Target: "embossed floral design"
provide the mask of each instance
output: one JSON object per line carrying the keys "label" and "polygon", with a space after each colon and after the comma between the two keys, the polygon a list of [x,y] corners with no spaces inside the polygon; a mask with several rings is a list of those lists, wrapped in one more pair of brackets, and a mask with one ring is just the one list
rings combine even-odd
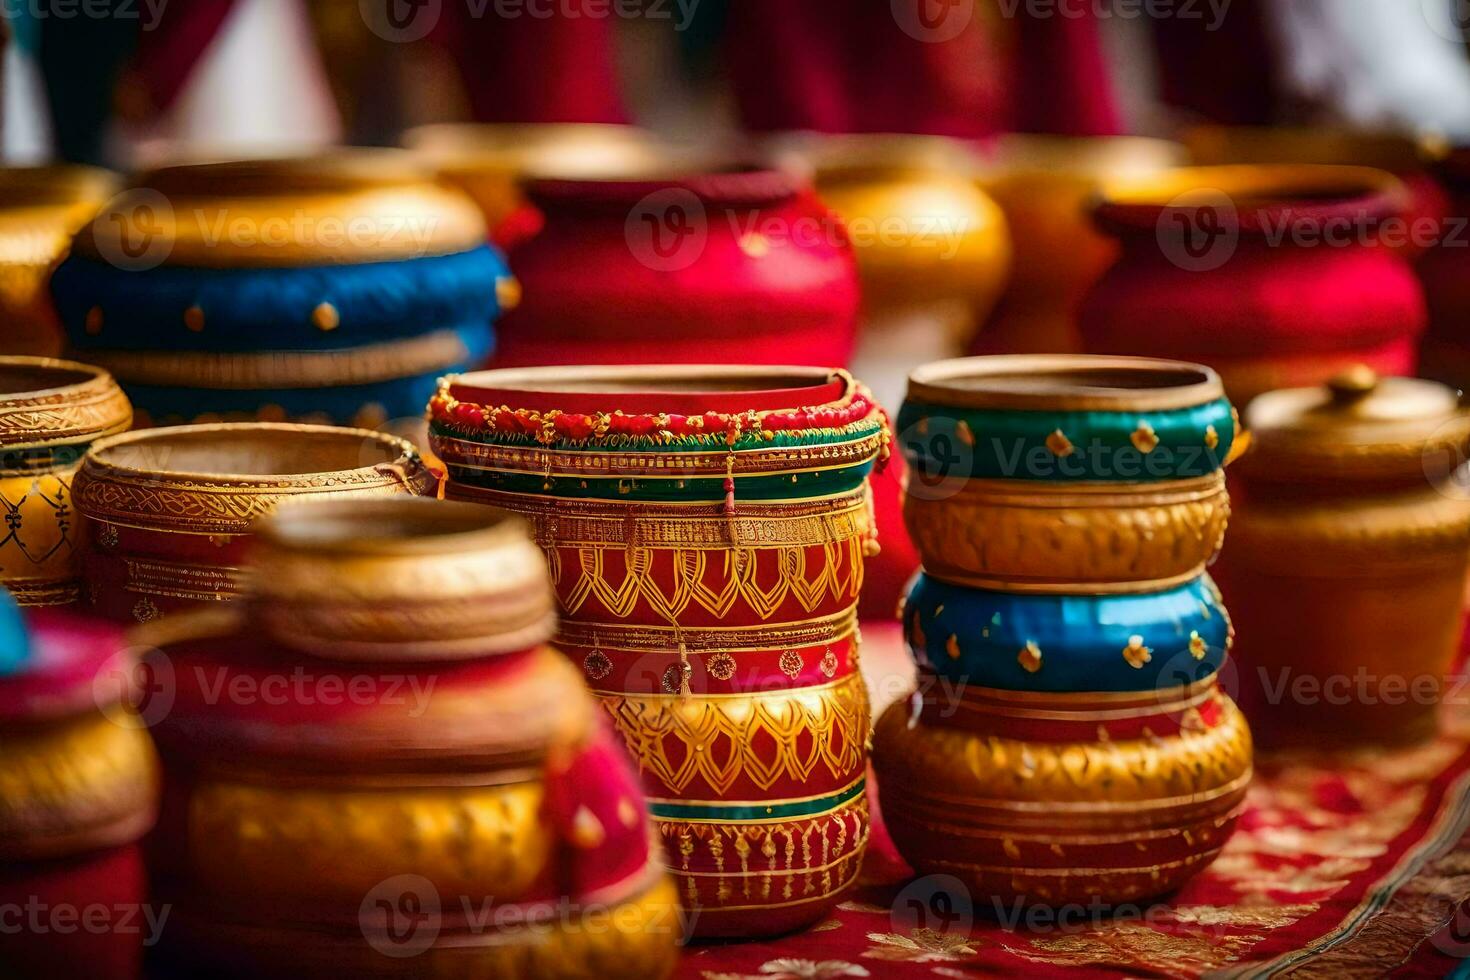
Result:
{"label": "embossed floral design", "polygon": [[737,665],[733,656],[725,651],[712,655],[706,662],[706,671],[714,678],[721,681],[728,681],[735,675]]}
{"label": "embossed floral design", "polygon": [[105,549],[112,549],[117,546],[119,538],[118,528],[113,524],[104,522],[99,525],[97,536],[97,541],[100,546]]}
{"label": "embossed floral design", "polygon": [[692,667],[686,663],[672,664],[662,673],[661,686],[665,693],[674,694],[681,693],[692,674]]}
{"label": "embossed floral design", "polygon": [[835,676],[839,665],[838,659],[835,653],[828,647],[825,652],[819,664],[819,669],[824,676],[831,678]]}
{"label": "embossed floral design", "polygon": [[978,955],[969,936],[939,932],[928,928],[917,928],[906,936],[894,933],[869,933],[866,938],[880,945],[863,953],[864,957],[888,961],[922,963],[954,961]]}
{"label": "embossed floral design", "polygon": [[600,650],[594,650],[584,658],[583,665],[585,671],[592,680],[600,680],[608,676],[613,668],[613,664],[607,656]]}
{"label": "embossed floral design", "polygon": [[778,664],[783,673],[794,679],[799,676],[804,666],[803,657],[796,650],[786,650],[780,656]]}
{"label": "embossed floral design", "polygon": [[160,613],[156,605],[148,597],[143,597],[133,606],[132,613],[136,621],[140,623],[146,623],[157,618]]}

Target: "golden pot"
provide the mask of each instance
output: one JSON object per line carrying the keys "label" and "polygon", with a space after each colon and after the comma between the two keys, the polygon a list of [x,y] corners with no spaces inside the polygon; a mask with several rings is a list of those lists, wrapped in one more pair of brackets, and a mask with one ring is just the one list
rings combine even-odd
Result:
{"label": "golden pot", "polygon": [[1216,571],[1239,624],[1242,701],[1264,740],[1281,742],[1333,740],[1406,741],[1432,734],[1444,675],[1459,647],[1470,538],[1470,508],[1459,467],[1470,433],[1470,417],[1458,407],[1456,392],[1435,382],[1378,376],[1363,368],[1335,378],[1327,387],[1283,390],[1260,396],[1246,413],[1254,447],[1241,461],[1231,537]]}
{"label": "golden pot", "polygon": [[122,432],[130,426],[133,415],[128,401],[108,372],[83,364],[46,358],[0,357],[0,495],[5,509],[6,535],[0,546],[0,581],[22,605],[70,604],[79,597],[79,523],[71,501],[71,480],[78,464],[93,440]]}
{"label": "golden pot", "polygon": [[427,124],[407,131],[404,144],[428,158],[444,182],[467,193],[479,206],[493,237],[525,203],[518,185],[527,177],[552,175],[573,178],[611,177],[628,172],[645,172],[664,163],[664,156],[652,134],[637,127],[607,124],[566,123],[518,124],[452,124]]}
{"label": "golden pot", "polygon": [[54,356],[62,351],[63,341],[61,329],[47,288],[52,267],[65,255],[73,234],[94,215],[111,194],[117,178],[111,172],[89,167],[64,165],[39,167],[0,168],[0,317],[6,323],[0,353],[6,354]]}
{"label": "golden pot", "polygon": [[[165,652],[178,680],[172,712],[156,727],[173,805],[157,832],[170,851],[156,865],[157,886],[178,908],[167,952],[184,966],[277,976],[429,974],[448,977],[582,977],[613,969],[657,978],[673,971],[680,928],[674,890],[662,869],[638,784],[571,664],[544,644],[555,627],[550,582],[524,524],[506,513],[479,506],[407,498],[300,503],[262,522],[253,584],[245,602],[224,613],[192,613],[138,632]],[[451,646],[437,614],[457,600],[513,615],[455,620]],[[216,680],[259,697],[211,695]],[[306,590],[291,596],[283,583],[302,583]],[[529,557],[541,574],[525,575]]]}
{"label": "golden pot", "polygon": [[1076,311],[1085,293],[1117,257],[1118,245],[1094,228],[1088,212],[1088,204],[1106,180],[1151,174],[1186,161],[1184,148],[1168,141],[1138,137],[1070,137],[1011,134],[997,140],[982,185],[1004,212],[1015,256],[1014,271],[997,310],[986,323],[976,344],[982,351],[997,353],[1074,353],[1083,350],[1076,324]]}

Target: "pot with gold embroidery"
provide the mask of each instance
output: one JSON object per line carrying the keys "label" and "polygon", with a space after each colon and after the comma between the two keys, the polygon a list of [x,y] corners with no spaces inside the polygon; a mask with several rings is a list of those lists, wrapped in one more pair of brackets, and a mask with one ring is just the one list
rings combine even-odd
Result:
{"label": "pot with gold embroidery", "polygon": [[925,564],[902,610],[905,636],[921,671],[918,691],[888,711],[875,728],[874,759],[889,825],[902,854],[922,873],[954,873],[979,893],[1046,904],[1135,901],[1172,890],[1212,860],[1232,829],[1251,774],[1251,736],[1242,716],[1218,684],[1234,635],[1224,603],[1205,569],[1220,547],[1229,511],[1222,469],[1238,443],[1233,410],[1214,372],[1191,364],[1137,358],[1014,356],[943,362],[914,371],[900,423],[907,460],[906,516]]}
{"label": "pot with gold embroidery", "polygon": [[98,442],[84,460],[74,483],[75,506],[86,522],[87,544],[83,561],[83,599],[97,613],[112,619],[148,621],[164,613],[202,603],[233,599],[240,593],[244,549],[254,521],[291,499],[403,494],[434,495],[439,481],[407,440],[361,429],[265,423],[239,423],[174,427],[138,431]]}
{"label": "pot with gold embroidery", "polygon": [[867,696],[859,672],[855,608],[866,554],[874,548],[866,476],[887,452],[887,422],[864,388],[843,372],[821,369],[696,366],[493,371],[446,380],[430,407],[432,445],[449,470],[446,496],[494,503],[528,517],[549,560],[562,616],[559,644],[581,669],[639,765],[670,867],[700,936],[774,935],[810,924],[825,914],[857,876],[869,829],[864,780],[869,723]]}
{"label": "pot with gold embroidery", "polygon": [[[244,601],[226,608],[185,613],[147,625],[136,633],[163,653],[176,680],[172,711],[155,727],[173,809],[166,811],[157,835],[170,845],[154,867],[156,890],[175,906],[163,952],[185,972],[223,969],[232,974],[274,976],[584,977],[608,972],[657,978],[672,973],[683,928],[673,885],[664,871],[637,779],[570,664],[544,644],[554,628],[551,593],[540,555],[516,517],[484,506],[400,497],[294,503],[261,522]],[[439,622],[439,613],[459,599],[470,599],[487,614]],[[320,575],[317,586],[288,596],[278,583]],[[441,594],[447,580],[476,565],[484,573],[460,580],[458,596]]]}
{"label": "pot with gold embroidery", "polygon": [[78,464],[92,442],[127,430],[133,417],[128,400],[108,372],[81,363],[34,357],[0,357],[0,497],[5,509],[5,536],[0,542],[0,581],[23,606],[73,604],[79,596],[80,526],[72,500],[72,480]]}

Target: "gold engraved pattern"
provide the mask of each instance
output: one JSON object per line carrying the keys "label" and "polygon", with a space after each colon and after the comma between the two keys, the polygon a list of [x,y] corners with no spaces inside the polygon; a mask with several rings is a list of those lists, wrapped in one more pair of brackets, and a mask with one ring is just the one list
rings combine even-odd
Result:
{"label": "gold engraved pattern", "polygon": [[[784,781],[807,782],[819,769],[834,779],[850,778],[863,769],[870,728],[868,701],[862,676],[856,674],[824,686],[747,695],[689,697],[598,693],[639,768],[671,793],[682,794],[700,779],[718,795],[724,795],[743,779],[765,791]],[[671,739],[682,747],[676,754],[667,749]]]}

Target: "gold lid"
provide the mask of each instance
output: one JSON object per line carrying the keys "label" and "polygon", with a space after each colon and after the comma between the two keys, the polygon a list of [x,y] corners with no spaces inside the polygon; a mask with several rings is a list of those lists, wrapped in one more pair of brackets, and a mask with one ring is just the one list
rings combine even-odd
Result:
{"label": "gold lid", "polygon": [[1470,414],[1461,409],[1457,392],[1437,382],[1399,377],[1382,378],[1363,364],[1336,375],[1326,386],[1278,390],[1259,396],[1246,411],[1246,424],[1253,437],[1253,449],[1244,462],[1243,472],[1249,477],[1277,482],[1312,483],[1342,479],[1409,481],[1446,479],[1464,458],[1463,451],[1470,440]]}
{"label": "gold lid", "polygon": [[248,591],[252,619],[281,643],[318,657],[356,661],[457,659],[526,650],[549,641],[556,627],[555,603],[545,560],[523,520],[490,506],[407,497],[296,502],[259,521]]}
{"label": "gold lid", "polygon": [[440,186],[412,155],[402,150],[343,148],[315,156],[199,163],[163,167],[143,174],[110,201],[77,235],[74,251],[93,259],[140,270],[164,264],[213,268],[290,266],[347,262],[380,262],[459,252],[478,246],[486,236],[484,221],[474,203],[459,192]]}
{"label": "gold lid", "polygon": [[670,149],[651,132],[632,125],[578,123],[496,124],[442,123],[415,127],[405,134],[404,144],[424,157],[446,178],[471,178],[488,174],[502,174],[516,179],[550,177],[580,179],[611,178],[642,174],[661,165]]}

